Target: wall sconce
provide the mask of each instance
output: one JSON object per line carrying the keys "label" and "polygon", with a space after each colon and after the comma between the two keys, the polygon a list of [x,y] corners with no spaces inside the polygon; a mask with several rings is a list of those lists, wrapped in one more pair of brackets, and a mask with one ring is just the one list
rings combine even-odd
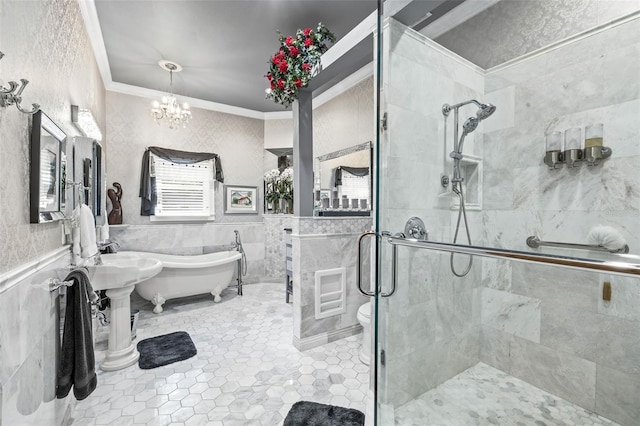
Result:
{"label": "wall sconce", "polygon": [[[22,99],[22,93],[29,83],[28,79],[20,79],[20,84],[14,81],[9,81],[9,87],[7,88],[0,86],[0,107],[7,107],[15,104],[17,108],[20,112],[27,114],[34,114],[40,109],[40,105],[35,103],[32,104],[32,110],[24,110],[21,105]],[[0,60],[4,57],[4,53],[0,52]]]}
{"label": "wall sconce", "polygon": [[98,141],[102,141],[102,133],[95,119],[90,110],[81,108],[75,105],[71,105],[71,121],[80,132],[82,135]]}
{"label": "wall sconce", "polygon": [[603,146],[603,123],[596,123],[586,127],[584,140],[582,139],[582,128],[571,128],[564,131],[564,139],[562,132],[556,131],[547,134],[545,141],[545,156],[543,161],[552,169],[557,169],[564,164],[571,168],[578,166],[582,161],[586,161],[589,166],[599,165],[600,161],[611,156],[612,152],[610,148]]}

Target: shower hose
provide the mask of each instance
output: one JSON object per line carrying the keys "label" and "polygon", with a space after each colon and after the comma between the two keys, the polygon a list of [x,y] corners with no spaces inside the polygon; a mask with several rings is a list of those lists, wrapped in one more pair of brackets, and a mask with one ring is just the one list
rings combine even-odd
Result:
{"label": "shower hose", "polygon": [[[464,224],[466,232],[468,244],[471,245],[471,241],[467,218],[463,192],[461,183],[456,182],[454,184],[453,191],[459,196],[459,206],[456,227],[453,240],[454,245],[457,241],[462,217],[464,220]],[[465,270],[461,273],[457,272],[454,265],[454,257],[455,253],[451,251],[450,258],[450,267],[453,274],[458,277],[463,277],[467,275],[472,267],[473,257],[469,255],[469,260]]]}

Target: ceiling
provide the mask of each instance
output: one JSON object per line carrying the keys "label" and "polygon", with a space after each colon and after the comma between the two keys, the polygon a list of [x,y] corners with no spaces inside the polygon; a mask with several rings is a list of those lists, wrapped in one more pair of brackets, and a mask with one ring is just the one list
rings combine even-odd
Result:
{"label": "ceiling", "polygon": [[[258,118],[283,118],[290,115],[290,111],[266,98],[268,60],[279,49],[278,30],[285,35],[294,34],[297,29],[315,28],[320,21],[336,35],[337,41],[323,57],[323,69],[310,83],[314,98],[333,88],[331,96],[370,75],[373,67],[366,67],[373,59],[376,0],[82,0],[80,5],[106,89],[157,99],[162,92],[169,92],[169,73],[158,65],[159,60],[169,60],[181,65],[184,70],[174,74],[173,90],[176,95],[184,97],[194,106]],[[384,0],[385,14],[433,39],[495,4],[501,0]]]}
{"label": "ceiling", "polygon": [[199,0],[127,1],[95,0],[95,6],[113,82],[162,91],[169,91],[169,73],[158,66],[158,61],[164,59],[174,61],[183,67],[183,71],[174,75],[173,89],[175,94],[262,112],[283,111],[283,107],[265,98],[267,61],[279,48],[277,29],[285,35],[294,34],[297,28],[315,27],[321,21],[340,39],[376,9],[376,0]]}

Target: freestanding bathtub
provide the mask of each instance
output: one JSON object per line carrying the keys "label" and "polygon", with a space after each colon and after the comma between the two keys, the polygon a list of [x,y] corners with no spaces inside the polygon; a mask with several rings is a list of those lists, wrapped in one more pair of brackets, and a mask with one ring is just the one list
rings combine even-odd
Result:
{"label": "freestanding bathtub", "polygon": [[152,278],[134,285],[136,292],[142,297],[155,305],[153,312],[157,314],[163,311],[163,304],[170,299],[195,295],[210,292],[214,297],[214,302],[220,302],[220,293],[229,286],[236,270],[237,262],[241,257],[241,253],[237,251],[225,251],[221,252],[199,255],[184,256],[141,252],[122,252],[138,256],[159,259],[163,265],[162,271]]}

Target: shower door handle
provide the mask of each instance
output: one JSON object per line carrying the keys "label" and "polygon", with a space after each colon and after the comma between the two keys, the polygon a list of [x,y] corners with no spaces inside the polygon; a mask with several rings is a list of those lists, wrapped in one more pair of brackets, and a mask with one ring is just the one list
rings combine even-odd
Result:
{"label": "shower door handle", "polygon": [[396,245],[392,245],[392,287],[390,292],[386,293],[381,293],[381,297],[389,297],[393,295],[396,291],[397,285],[397,273],[398,253],[398,249]]}
{"label": "shower door handle", "polygon": [[356,275],[357,287],[359,291],[362,295],[371,297],[375,295],[375,292],[366,291],[362,288],[361,269],[361,257],[362,241],[367,237],[376,237],[376,232],[372,231],[368,231],[361,234],[358,238],[358,250],[356,268]]}

